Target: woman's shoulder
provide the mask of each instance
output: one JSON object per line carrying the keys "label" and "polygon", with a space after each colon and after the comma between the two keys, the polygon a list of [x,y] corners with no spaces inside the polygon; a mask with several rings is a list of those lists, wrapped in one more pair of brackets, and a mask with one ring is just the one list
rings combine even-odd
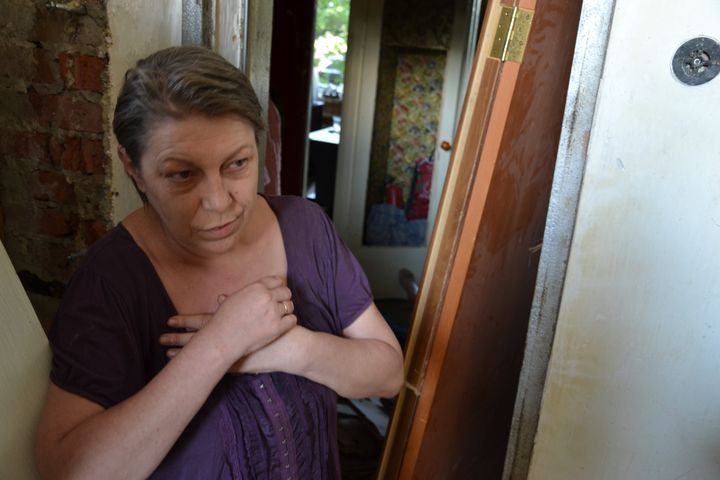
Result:
{"label": "woman's shoulder", "polygon": [[299,196],[287,195],[263,195],[281,224],[301,229],[310,228],[317,228],[319,224],[329,224],[330,220],[323,209],[317,204],[308,199]]}
{"label": "woman's shoulder", "polygon": [[88,248],[82,259],[80,266],[81,268],[101,262],[115,262],[119,260],[123,261],[136,256],[139,252],[139,248],[126,228],[120,223],[111,229],[102,237]]}
{"label": "woman's shoulder", "polygon": [[312,213],[316,213],[324,211],[319,205],[304,197],[293,195],[265,195],[261,195],[275,211],[292,211],[296,212],[301,211],[307,211]]}
{"label": "woman's shoulder", "polygon": [[119,224],[88,248],[79,263],[75,276],[89,273],[93,276],[102,278],[112,283],[122,283],[130,277],[134,277],[138,275],[146,275],[147,260],[144,254],[123,224]]}

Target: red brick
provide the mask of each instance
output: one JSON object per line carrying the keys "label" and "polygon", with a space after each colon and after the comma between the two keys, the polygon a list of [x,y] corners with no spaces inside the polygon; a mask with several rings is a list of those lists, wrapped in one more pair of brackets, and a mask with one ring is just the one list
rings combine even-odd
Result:
{"label": "red brick", "polygon": [[35,48],[33,52],[36,65],[35,74],[33,78],[33,82],[44,84],[54,84],[58,83],[58,80],[56,72],[55,57],[53,53],[47,50],[39,48]]}
{"label": "red brick", "polygon": [[88,45],[96,47],[106,44],[107,17],[104,11],[98,10],[99,15],[93,17],[86,15],[78,17],[77,28],[77,32],[72,39],[74,43]]}
{"label": "red brick", "polygon": [[[62,158],[68,148],[68,141],[53,134],[36,133],[32,135],[30,142],[31,157],[39,159],[42,166],[59,167],[62,165]],[[79,153],[79,141],[75,140],[75,148]]]}
{"label": "red brick", "polygon": [[51,166],[56,167],[60,166],[61,145],[56,137],[48,134],[40,133],[35,133],[31,135],[29,142],[29,148],[31,152],[30,157],[39,159],[40,165],[47,166]]}
{"label": "red brick", "polygon": [[65,236],[73,234],[77,221],[75,217],[68,218],[61,209],[57,208],[41,210],[38,219],[38,229],[40,233],[55,236]]}
{"label": "red brick", "polygon": [[73,20],[70,14],[56,9],[38,8],[35,23],[35,27],[32,40],[54,43],[68,43],[77,33],[78,26],[76,20]]}
{"label": "red brick", "polygon": [[83,172],[88,173],[102,174],[105,170],[106,157],[102,140],[83,139],[81,142],[81,148]]}
{"label": "red brick", "polygon": [[80,230],[84,241],[87,246],[89,246],[104,236],[108,232],[104,223],[98,220],[94,220],[92,221],[84,221],[80,223]]}
{"label": "red brick", "polygon": [[50,43],[57,43],[95,46],[104,45],[107,23],[104,9],[100,8],[91,9],[98,16],[80,15],[59,10],[42,7],[37,9],[37,13],[32,40]]}
{"label": "red brick", "polygon": [[34,120],[35,116],[33,106],[29,100],[28,93],[24,91],[15,91],[8,87],[0,86],[0,113],[3,125],[12,125],[16,130],[29,129],[28,124]]}
{"label": "red brick", "polygon": [[36,133],[37,134],[27,134],[30,138],[29,142],[23,143],[23,148],[28,149],[25,145],[29,145],[32,158],[38,158],[43,166],[60,167],[66,170],[90,174],[102,174],[105,170],[106,157],[102,140],[89,139],[73,137],[60,138],[52,135]]}
{"label": "red brick", "polygon": [[42,133],[33,133],[28,135],[27,143],[28,147],[28,158],[38,159],[42,163],[48,163],[47,160],[50,156],[49,147],[50,149],[50,136]]}
{"label": "red brick", "polygon": [[81,155],[80,150],[81,140],[77,138],[66,138],[60,144],[59,148],[60,154],[59,163],[64,169],[71,170],[77,170],[74,166],[80,163],[80,159]]}
{"label": "red brick", "polygon": [[[32,54],[33,48],[17,45],[13,43],[7,44],[0,43],[0,59],[4,59],[0,68],[0,76],[10,80],[17,85],[21,82],[31,82],[33,79],[35,68]],[[0,24],[0,30],[5,36],[6,32]]]}
{"label": "red brick", "polygon": [[103,133],[102,119],[102,109],[101,104],[63,94],[57,95],[46,95],[34,93],[29,93],[29,99],[35,112],[39,124],[51,128],[60,128],[88,132]]}
{"label": "red brick", "polygon": [[60,166],[60,149],[62,146],[57,139],[47,134],[34,132],[26,132],[0,131],[0,154],[6,157],[20,159],[34,159],[39,160],[42,165],[53,166]]}
{"label": "red brick", "polygon": [[64,175],[60,173],[48,171],[39,171],[37,175],[37,182],[33,190],[33,199],[51,201],[62,204],[72,204],[75,200],[75,195],[74,186],[68,182]]}
{"label": "red brick", "polygon": [[5,39],[10,38],[27,38],[32,30],[35,14],[35,9],[32,4],[33,2],[25,0],[21,2],[4,0],[0,2],[0,29]]}
{"label": "red brick", "polygon": [[20,132],[3,129],[0,132],[0,153],[3,157],[16,158],[27,158],[29,155],[29,151],[31,134],[27,132]]}
{"label": "red brick", "polygon": [[93,91],[103,93],[103,83],[102,79],[106,66],[106,60],[102,58],[88,55],[71,54],[64,52],[60,52],[59,59],[60,71],[66,87]]}
{"label": "red brick", "polygon": [[49,136],[45,134],[30,132],[0,129],[0,157],[19,159],[33,159],[42,160],[48,155],[49,141]]}

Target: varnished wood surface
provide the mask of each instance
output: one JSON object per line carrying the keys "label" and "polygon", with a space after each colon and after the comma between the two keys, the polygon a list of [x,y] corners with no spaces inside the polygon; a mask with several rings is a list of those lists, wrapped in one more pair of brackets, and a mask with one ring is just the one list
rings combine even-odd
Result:
{"label": "varnished wood surface", "polygon": [[443,204],[453,205],[453,215],[437,226],[432,247],[437,249],[437,257],[426,268],[425,303],[418,304],[416,342],[408,356],[408,385],[394,422],[400,427],[388,447],[389,465],[395,465],[402,455],[400,470],[386,469],[383,478],[501,478],[539,254],[535,246],[541,241],[559,135],[580,5],[566,0],[538,0],[536,5],[524,0],[521,7],[535,9],[535,19],[523,65],[504,63],[497,81],[483,78],[488,96],[476,96],[476,112],[483,111],[481,102],[488,102],[488,115],[462,116],[459,136],[465,135],[466,148],[452,162],[466,166],[464,179],[449,185]]}

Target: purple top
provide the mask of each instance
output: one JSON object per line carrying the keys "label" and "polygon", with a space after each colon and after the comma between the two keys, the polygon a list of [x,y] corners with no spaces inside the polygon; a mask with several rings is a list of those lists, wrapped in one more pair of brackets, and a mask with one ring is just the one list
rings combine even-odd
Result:
{"label": "purple top", "polygon": [[[50,332],[53,360],[51,379],[60,388],[87,398],[107,408],[124,400],[140,390],[168,361],[158,339],[162,333],[172,331],[165,322],[177,312],[149,259],[122,225],[118,225],[90,249],[67,289]],[[200,478],[237,479],[340,479],[337,444],[336,395],[331,389],[300,376],[276,372],[267,374],[226,375],[216,388],[151,478],[194,479]],[[298,197],[265,197],[279,221],[287,258],[287,275],[299,324],[309,329],[339,335],[373,302],[368,283],[357,261],[339,237],[329,219],[317,205]]]}

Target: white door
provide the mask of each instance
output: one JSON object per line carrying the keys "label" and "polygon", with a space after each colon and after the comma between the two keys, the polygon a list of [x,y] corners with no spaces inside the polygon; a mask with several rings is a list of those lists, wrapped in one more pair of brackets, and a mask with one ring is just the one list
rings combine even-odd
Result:
{"label": "white door", "polygon": [[420,234],[426,238],[417,246],[397,246],[369,245],[364,242],[365,231],[367,186],[369,174],[377,84],[383,7],[383,0],[351,0],[348,54],[346,64],[345,83],[342,115],[343,121],[338,157],[333,219],[340,234],[360,261],[369,278],[375,298],[400,298],[406,296],[398,281],[398,271],[403,268],[410,270],[419,281],[427,250],[427,241],[430,237],[452,151],[441,148],[446,141],[445,147],[451,146],[466,81],[467,52],[474,53],[474,44],[467,40],[477,36],[469,34],[477,25],[471,25],[473,5],[480,5],[480,0],[460,0],[456,2],[450,45],[445,61],[440,112],[434,151],[430,195],[425,226]]}
{"label": "white door", "polygon": [[[659,479],[720,479],[720,380],[720,323],[720,148],[716,139],[720,117],[720,75],[706,83],[693,85],[720,71],[720,4],[715,0],[616,0],[605,58],[589,137],[575,226],[572,237],[528,479]],[[539,291],[540,304],[553,301]],[[581,58],[574,67],[580,68],[587,59]],[[674,74],[676,66],[686,73]]]}

